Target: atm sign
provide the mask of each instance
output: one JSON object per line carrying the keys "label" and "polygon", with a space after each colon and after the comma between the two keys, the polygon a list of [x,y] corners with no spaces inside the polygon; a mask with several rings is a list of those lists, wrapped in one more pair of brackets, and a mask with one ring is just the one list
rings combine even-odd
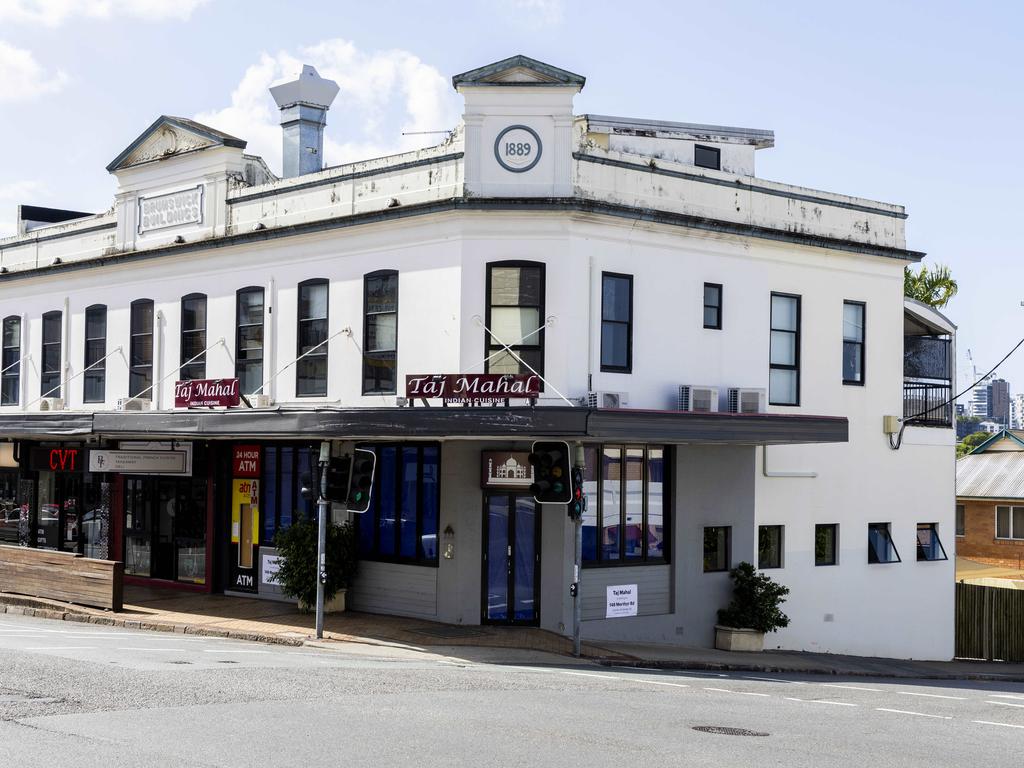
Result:
{"label": "atm sign", "polygon": [[260,478],[260,446],[256,445],[235,445],[233,452],[233,471],[232,476],[236,478]]}

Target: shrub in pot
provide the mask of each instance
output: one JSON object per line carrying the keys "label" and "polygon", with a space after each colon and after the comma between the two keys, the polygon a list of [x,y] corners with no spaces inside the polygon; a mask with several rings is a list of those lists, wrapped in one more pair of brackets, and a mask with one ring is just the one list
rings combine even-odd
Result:
{"label": "shrub in pot", "polygon": [[756,570],[752,564],[743,561],[729,572],[733,583],[733,598],[728,607],[718,611],[719,623],[716,627],[716,649],[762,651],[764,634],[789,625],[789,617],[779,608],[789,593],[789,589]]}
{"label": "shrub in pot", "polygon": [[[281,586],[283,592],[299,601],[300,609],[309,610],[315,607],[318,577],[317,559],[318,539],[318,523],[314,520],[301,520],[278,532],[274,539],[274,545],[281,560],[274,581]],[[358,565],[355,532],[351,522],[338,525],[329,524],[327,528],[326,546],[327,580],[323,590],[326,605],[341,591],[348,587],[355,575]]]}

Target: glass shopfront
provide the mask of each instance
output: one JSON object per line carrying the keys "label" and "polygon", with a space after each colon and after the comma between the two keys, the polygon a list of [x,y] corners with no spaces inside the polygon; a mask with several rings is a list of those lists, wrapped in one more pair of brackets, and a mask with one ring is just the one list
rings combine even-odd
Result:
{"label": "glass shopfront", "polygon": [[192,478],[125,475],[124,480],[124,510],[125,574],[202,585],[206,583],[207,541],[207,482],[205,478]]}
{"label": "glass shopfront", "polygon": [[2,470],[0,474],[0,544],[18,544],[20,540],[19,534],[21,527],[21,506],[18,502],[18,474],[16,470]]}

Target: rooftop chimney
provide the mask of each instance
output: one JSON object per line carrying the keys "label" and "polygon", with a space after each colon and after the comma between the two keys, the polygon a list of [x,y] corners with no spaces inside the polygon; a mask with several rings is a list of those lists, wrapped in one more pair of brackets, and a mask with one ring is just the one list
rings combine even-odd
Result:
{"label": "rooftop chimney", "polygon": [[281,112],[281,123],[283,131],[283,178],[290,178],[322,170],[323,132],[326,122],[326,112],[339,91],[339,87],[334,81],[321,78],[313,66],[304,65],[298,79],[272,87],[270,91]]}

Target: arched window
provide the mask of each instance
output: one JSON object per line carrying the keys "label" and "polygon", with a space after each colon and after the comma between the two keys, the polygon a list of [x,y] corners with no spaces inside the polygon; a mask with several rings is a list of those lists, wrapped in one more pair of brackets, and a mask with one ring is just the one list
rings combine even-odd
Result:
{"label": "arched window", "polygon": [[61,398],[61,335],[62,311],[52,311],[45,313],[42,317],[41,366],[41,382],[40,397]]}
{"label": "arched window", "polygon": [[153,371],[154,309],[154,301],[147,299],[139,299],[131,303],[130,312],[130,368],[129,397],[146,396],[152,397]]}
{"label": "arched window", "polygon": [[363,394],[396,394],[397,343],[398,272],[393,270],[382,270],[364,275],[364,328],[363,351]]}
{"label": "arched window", "polygon": [[85,339],[83,383],[84,389],[83,400],[87,403],[102,403],[105,399],[105,385],[107,318],[107,308],[103,305],[93,305],[85,309]]}
{"label": "arched window", "polygon": [[206,375],[207,319],[207,298],[205,294],[193,293],[181,298],[181,322],[180,367],[178,376],[180,380],[204,379]]}
{"label": "arched window", "polygon": [[[544,374],[544,315],[545,267],[543,263],[520,261],[493,262],[487,265],[487,284],[486,323],[492,334],[485,333],[486,372],[500,374],[531,373],[516,357],[520,358],[540,375]],[[503,349],[507,344],[515,356]]]}
{"label": "arched window", "polygon": [[21,318],[17,316],[9,316],[2,321],[2,353],[0,353],[0,405],[18,405],[20,397],[21,346]]}
{"label": "arched window", "polygon": [[252,394],[261,388],[263,383],[264,333],[264,289],[259,287],[245,287],[236,292],[236,342],[235,355],[236,365],[235,374],[239,381],[240,391],[244,394]]}
{"label": "arched window", "polygon": [[298,284],[297,331],[297,356],[306,355],[296,363],[296,395],[300,397],[305,396],[323,396],[327,394],[328,358],[328,332],[329,282],[324,279],[311,279]]}

